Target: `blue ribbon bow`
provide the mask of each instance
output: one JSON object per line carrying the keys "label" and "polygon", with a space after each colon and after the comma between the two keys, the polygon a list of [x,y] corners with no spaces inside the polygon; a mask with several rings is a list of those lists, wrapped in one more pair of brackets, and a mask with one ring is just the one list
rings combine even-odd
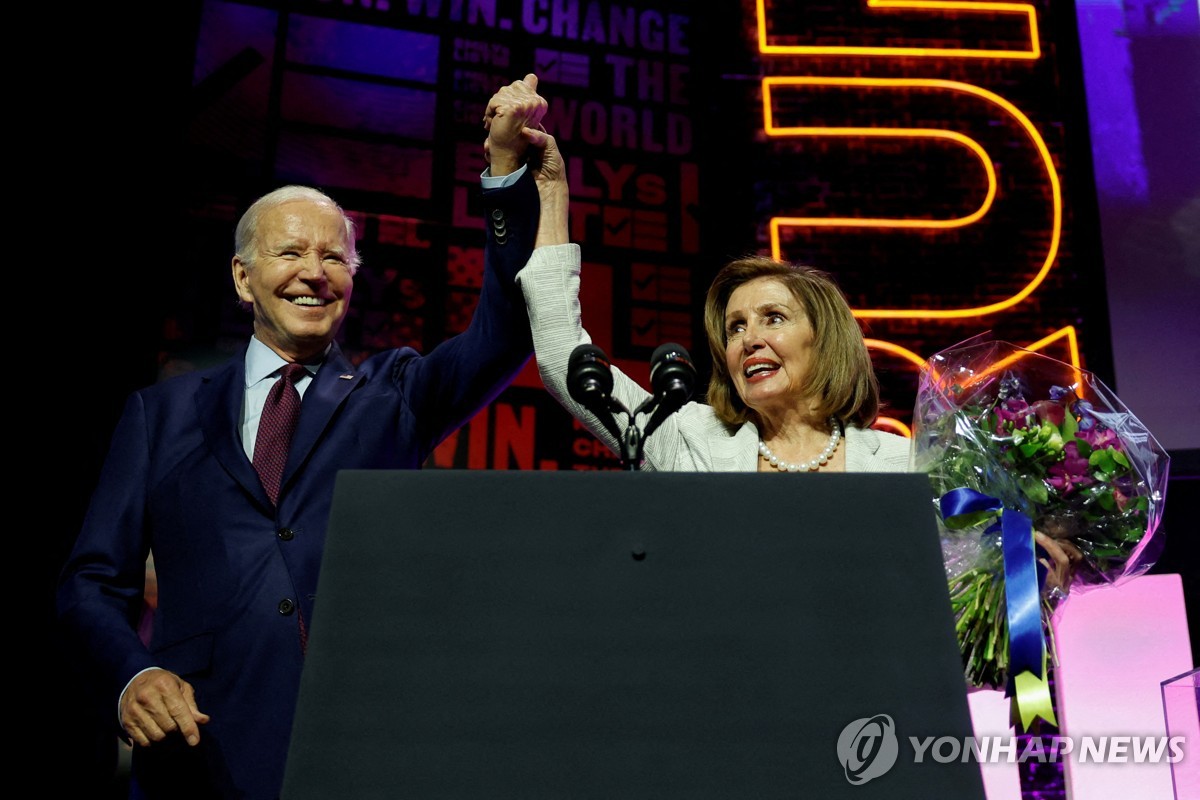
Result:
{"label": "blue ribbon bow", "polygon": [[[1000,512],[1000,520],[985,530],[985,535],[1000,532],[1004,567],[1006,611],[1009,631],[1010,678],[1007,694],[1016,694],[1019,707],[1022,700],[1022,687],[1028,685],[1040,694],[1045,694],[1044,698],[1029,697],[1021,714],[1026,729],[1034,716],[1041,716],[1056,725],[1049,702],[1045,671],[1047,656],[1041,613],[1041,592],[1047,570],[1037,561],[1031,520],[1025,513],[1006,508],[999,499],[965,487],[949,491],[938,500],[943,519],[948,523],[970,524],[973,520]],[[1024,673],[1030,673],[1030,679],[1023,679]]]}

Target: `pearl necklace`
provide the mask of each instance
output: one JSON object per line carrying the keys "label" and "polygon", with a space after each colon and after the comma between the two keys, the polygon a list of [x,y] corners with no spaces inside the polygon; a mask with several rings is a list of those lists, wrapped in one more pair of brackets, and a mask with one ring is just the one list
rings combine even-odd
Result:
{"label": "pearl necklace", "polygon": [[830,416],[829,421],[832,431],[828,442],[824,449],[813,459],[795,464],[784,461],[774,454],[760,438],[758,445],[759,453],[770,465],[783,472],[805,472],[818,470],[825,466],[837,448],[841,437],[841,430],[836,418]]}

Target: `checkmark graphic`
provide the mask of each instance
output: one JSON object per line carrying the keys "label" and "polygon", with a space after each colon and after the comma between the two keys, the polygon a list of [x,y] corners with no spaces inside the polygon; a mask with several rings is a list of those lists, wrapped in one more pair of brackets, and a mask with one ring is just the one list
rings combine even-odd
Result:
{"label": "checkmark graphic", "polygon": [[628,247],[632,245],[632,216],[630,210],[617,207],[608,207],[604,209],[602,235],[604,244],[612,246]]}
{"label": "checkmark graphic", "polygon": [[[616,236],[628,228],[631,222],[631,216],[625,214],[623,218],[619,220],[614,224],[605,219],[605,231]],[[615,215],[609,213],[608,218]]]}
{"label": "checkmark graphic", "polygon": [[657,283],[658,275],[656,269],[651,265],[635,264],[633,269],[632,282],[632,294],[635,299],[655,299],[657,295]]}
{"label": "checkmark graphic", "polygon": [[643,308],[634,308],[631,323],[631,343],[638,346],[647,346],[655,343],[658,337],[659,321],[659,313],[655,310]]}
{"label": "checkmark graphic", "polygon": [[557,82],[560,77],[561,54],[558,51],[539,49],[535,53],[535,70],[542,80],[554,81]]}

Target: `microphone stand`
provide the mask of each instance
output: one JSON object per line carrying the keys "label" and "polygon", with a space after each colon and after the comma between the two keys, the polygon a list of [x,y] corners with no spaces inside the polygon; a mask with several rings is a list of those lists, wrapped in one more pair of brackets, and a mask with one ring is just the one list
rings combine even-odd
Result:
{"label": "microphone stand", "polygon": [[[637,425],[636,418],[638,414],[646,413],[659,402],[660,398],[652,396],[631,413],[619,400],[609,394],[602,397],[593,396],[588,398],[590,402],[586,407],[596,416],[618,443],[619,447],[618,455],[621,469],[627,471],[639,471],[643,455],[644,442],[647,435]],[[616,411],[626,416],[626,424],[623,434],[615,418]]]}
{"label": "microphone stand", "polygon": [[[620,449],[619,458],[621,469],[627,471],[639,471],[642,458],[644,437],[636,422],[636,415],[641,412],[656,399],[652,398],[632,413],[618,400],[610,395],[605,395],[601,398],[593,398],[589,409],[601,422],[617,441]],[[623,413],[627,420],[624,433],[621,433],[615,419],[615,412]]]}
{"label": "microphone stand", "polygon": [[[686,351],[679,345],[669,344],[661,346],[652,358],[656,365],[672,360],[679,361],[683,366],[666,367],[661,374],[662,380],[655,380],[655,368],[650,371],[656,391],[631,413],[612,393],[611,365],[602,350],[588,342],[577,346],[569,358],[567,383],[570,396],[593,414],[618,443],[621,470],[640,471],[645,440],[667,417],[685,404],[690,396],[695,373]],[[624,413],[627,421],[624,433],[620,431],[615,418],[615,412]],[[644,431],[637,424],[638,414],[651,415]],[[683,375],[671,374],[672,368],[676,373],[680,368],[685,370]]]}
{"label": "microphone stand", "polygon": [[[683,403],[676,403],[674,408],[664,404],[669,392],[661,392],[650,397],[631,413],[614,399],[610,400],[627,416],[627,424],[624,434],[619,440],[621,444],[620,462],[623,470],[638,471],[642,460],[645,441],[669,414],[678,409]],[[644,431],[637,426],[636,417],[641,414],[648,414],[652,415]]]}
{"label": "microphone stand", "polygon": [[620,461],[622,469],[629,471],[639,471],[643,452],[644,438],[635,421],[636,410],[633,414],[628,415],[628,423],[621,441],[621,450]]}

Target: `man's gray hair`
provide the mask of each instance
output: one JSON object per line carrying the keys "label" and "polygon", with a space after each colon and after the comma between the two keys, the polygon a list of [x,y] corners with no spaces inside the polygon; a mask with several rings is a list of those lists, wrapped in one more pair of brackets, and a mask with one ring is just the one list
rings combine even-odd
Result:
{"label": "man's gray hair", "polygon": [[259,198],[245,212],[238,223],[235,233],[235,255],[249,269],[253,268],[256,255],[256,235],[261,218],[264,213],[274,208],[293,201],[306,201],[328,204],[338,211],[344,221],[346,238],[350,248],[347,263],[351,273],[355,273],[362,262],[357,252],[355,226],[352,220],[332,198],[315,188],[299,185],[288,185],[277,189]]}

